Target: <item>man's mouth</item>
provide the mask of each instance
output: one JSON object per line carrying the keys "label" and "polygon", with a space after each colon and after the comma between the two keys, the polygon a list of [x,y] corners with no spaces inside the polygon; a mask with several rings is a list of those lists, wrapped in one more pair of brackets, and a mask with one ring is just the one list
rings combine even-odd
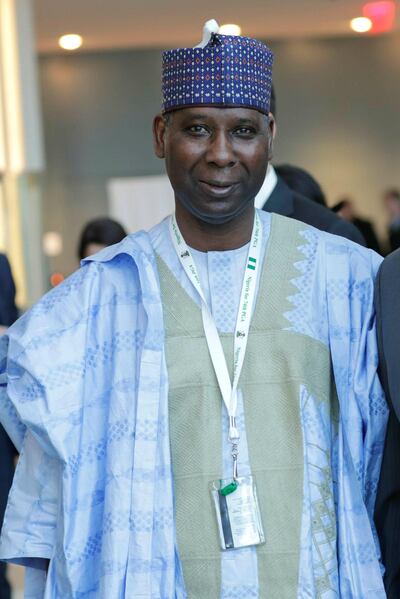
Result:
{"label": "man's mouth", "polygon": [[222,197],[229,196],[233,191],[238,184],[237,182],[228,181],[208,180],[199,180],[200,185],[207,193],[216,197]]}

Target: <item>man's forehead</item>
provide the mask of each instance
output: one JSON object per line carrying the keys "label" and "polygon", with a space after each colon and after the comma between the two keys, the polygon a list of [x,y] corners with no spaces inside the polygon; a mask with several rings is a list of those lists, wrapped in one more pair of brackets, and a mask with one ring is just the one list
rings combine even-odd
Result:
{"label": "man's forehead", "polygon": [[234,121],[240,123],[261,122],[266,116],[254,109],[242,107],[227,107],[205,106],[201,106],[197,107],[188,107],[176,110],[168,114],[174,115],[180,122],[188,120],[227,122]]}

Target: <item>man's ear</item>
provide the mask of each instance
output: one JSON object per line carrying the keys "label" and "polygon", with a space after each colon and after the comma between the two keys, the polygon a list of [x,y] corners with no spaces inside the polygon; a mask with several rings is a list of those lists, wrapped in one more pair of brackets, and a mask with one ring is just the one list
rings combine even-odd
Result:
{"label": "man's ear", "polygon": [[274,115],[270,112],[268,116],[269,120],[269,126],[270,134],[273,141],[274,139],[276,134],[277,128],[276,121]]}
{"label": "man's ear", "polygon": [[269,119],[269,126],[268,124],[269,130],[268,151],[268,160],[271,160],[273,156],[273,144],[275,137],[277,128],[275,119],[272,113],[269,113],[268,117]]}
{"label": "man's ear", "polygon": [[165,144],[166,126],[166,122],[164,118],[160,113],[154,118],[153,125],[153,145],[155,153],[158,158],[165,158]]}

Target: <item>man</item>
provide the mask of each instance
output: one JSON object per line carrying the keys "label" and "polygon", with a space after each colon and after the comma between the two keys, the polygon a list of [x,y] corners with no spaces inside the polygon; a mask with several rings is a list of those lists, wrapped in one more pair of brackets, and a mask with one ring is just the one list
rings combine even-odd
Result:
{"label": "man", "polygon": [[[365,246],[365,241],[363,237],[354,225],[344,222],[334,214],[326,207],[317,204],[307,197],[291,189],[285,182],[281,176],[278,176],[272,164],[270,163],[265,180],[255,200],[255,206],[266,211],[293,218],[327,232],[342,236]],[[271,113],[276,116],[276,104],[275,95],[273,92],[271,104]]]}
{"label": "man", "polygon": [[[4,254],[0,254],[0,336],[4,333],[7,327],[13,323],[17,318],[17,309],[15,303],[15,286],[8,260]],[[9,490],[11,486],[14,470],[15,449],[13,445],[1,425],[0,426],[0,525],[2,524]],[[6,577],[6,567],[4,563],[0,563],[0,599],[11,599],[11,591],[10,586]]]}
{"label": "man", "polygon": [[275,125],[269,106],[273,56],[268,47],[255,39],[218,35],[215,23],[199,47],[165,51],[163,58],[163,112],[154,119],[155,154],[164,160],[176,197],[176,214],[147,233],[141,232],[87,260],[83,268],[39,302],[4,338],[1,416],[23,453],[10,498],[0,551],[1,558],[27,564],[33,597],[57,597],[185,598],[250,597],[287,599],[299,597],[385,598],[377,548],[374,539],[372,517],[388,410],[376,374],[377,357],[372,306],[372,280],[379,261],[374,254],[342,238],[327,235],[296,221],[254,210],[254,199],[265,177],[266,163],[271,156]]}
{"label": "man", "polygon": [[377,275],[375,298],[377,317],[377,327],[380,364],[380,374],[390,408],[390,412],[384,456],[375,513],[376,523],[382,548],[382,556],[385,567],[385,585],[388,599],[398,599],[400,595],[400,553],[399,549],[400,525],[400,384],[398,358],[399,354],[400,332],[400,322],[398,316],[398,311],[400,304],[400,249],[386,257]]}

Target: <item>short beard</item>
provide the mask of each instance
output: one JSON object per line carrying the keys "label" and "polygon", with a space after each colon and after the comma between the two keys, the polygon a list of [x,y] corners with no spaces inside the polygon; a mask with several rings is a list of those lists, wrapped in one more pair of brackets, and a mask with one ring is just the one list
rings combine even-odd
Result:
{"label": "short beard", "polygon": [[199,221],[203,223],[214,226],[221,226],[229,223],[234,220],[238,218],[248,209],[250,204],[254,204],[254,198],[246,202],[239,205],[237,210],[228,214],[224,214],[216,215],[205,214],[198,210],[190,202],[186,202],[185,199],[180,198],[176,197],[176,201],[177,201],[193,216]]}

